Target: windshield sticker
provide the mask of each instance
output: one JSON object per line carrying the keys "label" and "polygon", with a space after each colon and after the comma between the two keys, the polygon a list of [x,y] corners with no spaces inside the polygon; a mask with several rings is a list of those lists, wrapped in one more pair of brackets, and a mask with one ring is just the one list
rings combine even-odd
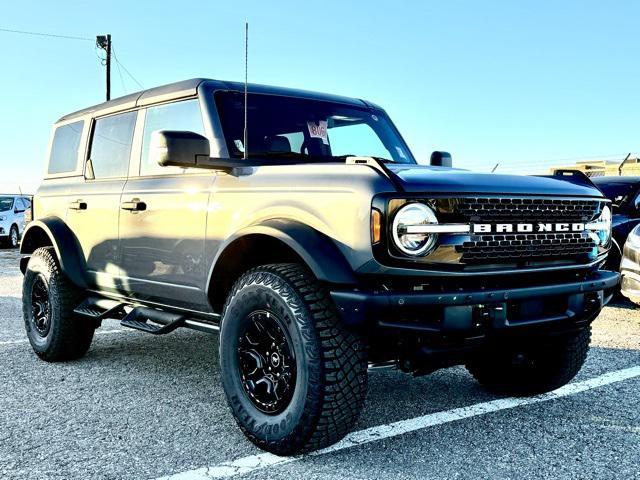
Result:
{"label": "windshield sticker", "polygon": [[407,158],[402,148],[398,146],[395,147],[398,154],[401,158],[405,159]]}
{"label": "windshield sticker", "polygon": [[328,122],[322,120],[318,122],[308,121],[307,124],[309,134],[311,138],[318,138],[322,139],[323,144],[329,145],[327,128]]}
{"label": "windshield sticker", "polygon": [[236,139],[235,141],[234,139],[234,144],[238,151],[242,153],[244,153],[244,148],[242,140]]}

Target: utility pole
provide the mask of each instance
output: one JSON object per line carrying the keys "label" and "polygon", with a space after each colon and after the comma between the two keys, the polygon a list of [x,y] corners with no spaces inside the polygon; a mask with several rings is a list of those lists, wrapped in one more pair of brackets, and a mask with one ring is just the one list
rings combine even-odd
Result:
{"label": "utility pole", "polygon": [[105,66],[106,64],[106,100],[109,101],[111,96],[111,51],[112,49],[111,34],[96,36],[96,44],[98,48],[102,48],[106,53]]}

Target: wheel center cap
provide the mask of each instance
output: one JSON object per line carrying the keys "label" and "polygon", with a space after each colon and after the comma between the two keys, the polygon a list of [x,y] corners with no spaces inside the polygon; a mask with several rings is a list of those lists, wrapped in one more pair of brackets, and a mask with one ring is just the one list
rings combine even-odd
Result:
{"label": "wheel center cap", "polygon": [[274,352],[273,354],[272,352],[270,359],[272,366],[276,367],[279,366],[280,362],[280,358],[279,354]]}

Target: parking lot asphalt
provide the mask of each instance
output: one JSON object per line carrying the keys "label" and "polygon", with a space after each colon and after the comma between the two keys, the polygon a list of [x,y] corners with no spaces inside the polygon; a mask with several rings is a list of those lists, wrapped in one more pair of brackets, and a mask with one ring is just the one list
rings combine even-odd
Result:
{"label": "parking lot asphalt", "polygon": [[607,307],[595,322],[592,348],[585,367],[570,385],[556,395],[520,401],[501,399],[484,391],[462,367],[446,369],[424,377],[414,378],[395,370],[378,370],[370,372],[370,391],[355,434],[331,451],[289,459],[264,454],[245,439],[229,413],[221,386],[217,355],[217,336],[184,330],[158,337],[123,329],[117,322],[105,322],[86,357],[76,362],[48,364],[39,360],[31,350],[23,331],[20,294],[22,278],[17,266],[18,252],[0,249],[0,479],[154,479],[173,475],[175,479],[226,478],[318,479],[477,478],[591,478],[640,479],[640,309],[624,301]]}

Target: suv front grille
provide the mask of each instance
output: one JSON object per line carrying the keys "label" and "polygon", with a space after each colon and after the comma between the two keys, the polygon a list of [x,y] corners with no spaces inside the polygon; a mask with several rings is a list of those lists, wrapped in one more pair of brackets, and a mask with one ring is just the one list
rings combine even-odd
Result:
{"label": "suv front grille", "polygon": [[[471,264],[508,262],[574,260],[587,259],[597,254],[597,243],[586,233],[516,233],[471,235],[469,239],[455,249],[462,254],[461,262]],[[585,223],[593,220],[600,214],[602,202],[595,200],[533,198],[460,198],[455,207],[455,212],[464,222],[473,223]]]}
{"label": "suv front grille", "polygon": [[462,198],[456,206],[456,212],[471,222],[483,223],[500,222],[586,222],[595,218],[601,209],[601,202],[596,200],[555,199],[537,198],[480,198]]}
{"label": "suv front grille", "polygon": [[594,241],[585,234],[579,233],[553,233],[533,234],[516,234],[484,235],[472,236],[470,241],[465,242],[460,248],[462,254],[462,260],[468,263],[510,261],[527,259],[538,260],[548,259],[553,260],[572,258],[591,254],[597,246]]}

